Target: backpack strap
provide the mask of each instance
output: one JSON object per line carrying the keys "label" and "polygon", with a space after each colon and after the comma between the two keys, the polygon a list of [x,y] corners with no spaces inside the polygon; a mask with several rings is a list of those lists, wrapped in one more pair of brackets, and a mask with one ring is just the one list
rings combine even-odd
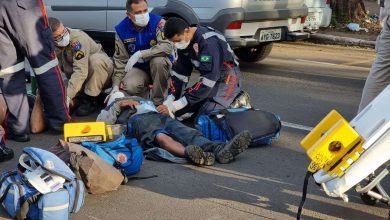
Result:
{"label": "backpack strap", "polygon": [[[17,173],[17,171],[11,171],[13,172],[9,172],[6,174],[4,176],[0,181],[0,187],[3,184],[8,177],[14,177]],[[10,183],[10,185],[9,183],[4,191],[3,195],[0,199],[0,203],[1,205],[4,201],[12,185],[12,183]],[[16,179],[14,178],[12,179],[14,183],[16,183]]]}
{"label": "backpack strap", "polygon": [[7,178],[11,176],[15,176],[17,173],[17,171],[11,171],[13,172],[9,172],[6,174],[4,176],[0,181],[0,186],[4,183]]}
{"label": "backpack strap", "polygon": [[4,201],[12,185],[13,184],[9,184],[9,186],[8,184],[4,192],[4,193],[0,198],[0,203],[1,205]]}
{"label": "backpack strap", "polygon": [[41,194],[38,191],[38,193],[28,198],[24,201],[21,202],[21,204],[22,204],[20,208],[17,212],[16,215],[16,219],[26,219],[28,214],[30,205],[37,202],[39,199]]}
{"label": "backpack strap", "polygon": [[157,175],[149,175],[151,176],[137,177],[129,177],[128,180],[141,180],[155,178],[159,176]]}
{"label": "backpack strap", "polygon": [[72,212],[75,213],[77,209],[78,205],[79,198],[80,194],[80,185],[78,179],[73,180],[76,182],[76,193],[74,199],[73,207]]}
{"label": "backpack strap", "polygon": [[[17,211],[16,216],[17,219],[26,219],[29,211],[29,207],[31,203],[32,204],[38,201],[40,194],[39,192],[36,194],[30,197],[25,200],[24,199],[22,191],[22,187],[23,188],[21,184],[15,182],[19,189],[19,192],[21,200],[21,204],[22,204],[19,210]],[[3,195],[0,199],[0,203],[1,205],[4,201],[11,188],[13,183],[10,183],[6,188]],[[11,176],[13,175],[8,175]]]}

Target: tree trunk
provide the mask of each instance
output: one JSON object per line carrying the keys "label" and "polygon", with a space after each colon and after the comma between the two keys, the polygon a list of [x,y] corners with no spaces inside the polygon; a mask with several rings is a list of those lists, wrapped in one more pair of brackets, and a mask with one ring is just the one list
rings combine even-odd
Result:
{"label": "tree trunk", "polygon": [[332,5],[333,12],[335,15],[337,21],[340,22],[346,22],[364,17],[366,15],[366,11],[363,0],[333,0]]}

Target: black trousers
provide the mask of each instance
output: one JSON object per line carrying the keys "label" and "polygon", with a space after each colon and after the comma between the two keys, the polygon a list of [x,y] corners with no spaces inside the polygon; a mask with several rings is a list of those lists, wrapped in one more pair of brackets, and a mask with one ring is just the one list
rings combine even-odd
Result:
{"label": "black trousers", "polygon": [[42,0],[0,0],[0,88],[7,104],[9,113],[6,120],[7,130],[17,135],[29,134],[29,107],[27,102],[25,76],[24,75],[24,58],[27,57],[36,76],[39,90],[43,101],[46,120],[49,128],[55,127],[56,128],[62,127],[64,123],[70,120],[66,103],[66,95],[61,76],[61,71],[58,65],[58,61],[55,55],[55,48],[45,9]]}

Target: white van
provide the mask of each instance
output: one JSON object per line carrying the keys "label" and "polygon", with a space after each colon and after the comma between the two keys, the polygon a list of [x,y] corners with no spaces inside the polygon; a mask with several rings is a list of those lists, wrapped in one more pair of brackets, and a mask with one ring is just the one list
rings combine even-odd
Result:
{"label": "white van", "polygon": [[[164,16],[165,18],[174,17],[181,17],[190,24],[199,23],[210,26],[224,33],[232,48],[234,48],[237,55],[241,60],[253,62],[264,59],[270,53],[272,46],[272,42],[281,41],[288,41],[308,38],[308,34],[302,32],[308,9],[304,3],[304,0],[148,0],[150,12]],[[44,0],[48,14],[62,20],[65,25],[74,28],[83,29],[94,37],[104,41],[114,39],[114,26],[122,20],[125,16],[125,4],[126,0]]]}

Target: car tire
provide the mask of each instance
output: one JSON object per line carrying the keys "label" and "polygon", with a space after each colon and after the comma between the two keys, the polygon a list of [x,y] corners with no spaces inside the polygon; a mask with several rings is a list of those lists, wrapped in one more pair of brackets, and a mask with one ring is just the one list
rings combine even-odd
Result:
{"label": "car tire", "polygon": [[248,47],[235,49],[235,53],[241,61],[248,62],[257,62],[262,60],[266,58],[270,53],[272,49],[273,45],[273,43],[267,43],[269,44],[264,44],[253,47]]}

